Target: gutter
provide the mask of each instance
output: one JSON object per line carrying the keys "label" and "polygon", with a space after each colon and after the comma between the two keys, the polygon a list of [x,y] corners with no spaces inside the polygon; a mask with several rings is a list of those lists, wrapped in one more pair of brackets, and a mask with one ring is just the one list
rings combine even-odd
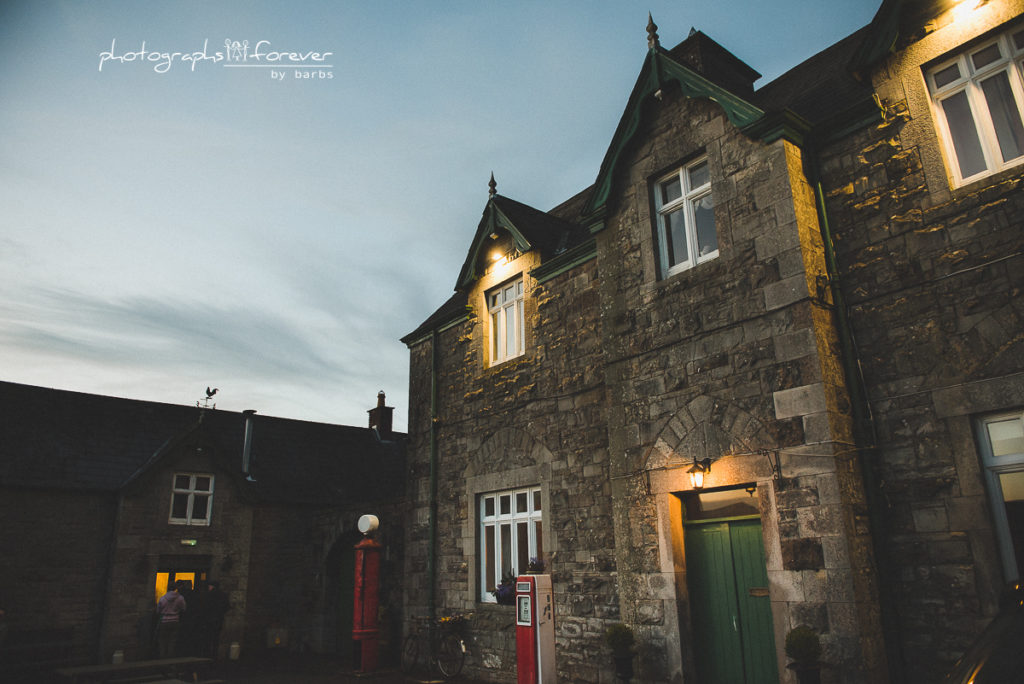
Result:
{"label": "gutter", "polygon": [[437,571],[437,533],[438,449],[437,436],[438,414],[438,331],[436,327],[431,333],[431,394],[429,440],[430,457],[429,466],[429,508],[427,569],[428,581],[428,612],[431,627],[435,624],[437,611],[436,581]]}
{"label": "gutter", "polygon": [[[838,332],[845,378],[850,397],[855,440],[867,507],[879,596],[879,613],[890,682],[904,682],[904,661],[899,620],[895,607],[895,596],[885,579],[892,575],[881,531],[885,528],[886,511],[877,483],[878,477],[874,461],[878,456],[877,434],[859,359],[856,343],[840,283],[840,270],[830,227],[822,184],[817,142],[833,139],[815,130],[804,147],[805,171],[814,193],[815,203],[823,244],[827,275]],[[860,117],[845,130],[860,127],[870,122]]]}

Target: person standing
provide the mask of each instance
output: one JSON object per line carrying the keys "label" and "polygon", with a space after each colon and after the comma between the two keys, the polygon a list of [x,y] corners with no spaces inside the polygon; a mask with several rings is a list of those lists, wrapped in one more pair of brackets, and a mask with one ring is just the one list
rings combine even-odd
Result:
{"label": "person standing", "polygon": [[220,589],[218,581],[211,581],[206,582],[207,591],[203,593],[203,615],[200,621],[202,638],[202,655],[216,660],[218,656],[220,634],[222,630],[226,612],[230,609],[228,595]]}
{"label": "person standing", "polygon": [[157,633],[158,657],[162,659],[174,657],[179,632],[181,617],[187,607],[186,602],[179,592],[180,582],[170,586],[164,596],[159,599],[157,609],[158,616]]}

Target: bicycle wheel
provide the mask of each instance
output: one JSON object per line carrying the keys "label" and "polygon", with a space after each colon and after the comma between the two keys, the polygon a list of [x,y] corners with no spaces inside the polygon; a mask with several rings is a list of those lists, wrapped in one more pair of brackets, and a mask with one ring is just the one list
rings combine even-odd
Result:
{"label": "bicycle wheel", "polygon": [[440,638],[438,643],[436,663],[440,674],[447,679],[457,676],[461,672],[465,657],[465,648],[463,640],[454,634],[443,634]]}
{"label": "bicycle wheel", "polygon": [[419,660],[419,642],[418,637],[414,634],[410,634],[404,640],[401,652],[400,665],[402,673],[409,673],[416,669],[418,658]]}

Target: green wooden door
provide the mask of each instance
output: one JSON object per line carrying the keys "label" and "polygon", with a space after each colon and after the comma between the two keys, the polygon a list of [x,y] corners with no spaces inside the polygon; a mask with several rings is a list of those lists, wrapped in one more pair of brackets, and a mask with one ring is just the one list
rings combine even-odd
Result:
{"label": "green wooden door", "polygon": [[777,684],[778,676],[764,556],[760,520],[738,520],[734,521],[687,525],[685,532],[687,571],[698,681],[720,684]]}

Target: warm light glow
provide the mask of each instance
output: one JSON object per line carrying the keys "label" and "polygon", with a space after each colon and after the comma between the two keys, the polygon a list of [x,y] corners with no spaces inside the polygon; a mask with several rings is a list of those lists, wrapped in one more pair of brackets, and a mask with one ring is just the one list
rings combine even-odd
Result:
{"label": "warm light glow", "polygon": [[496,251],[492,253],[490,258],[493,262],[497,262],[501,260],[503,257],[503,255]]}
{"label": "warm light glow", "polygon": [[691,484],[693,488],[698,489],[703,488],[704,480],[704,473],[703,469],[697,468],[690,471]]}
{"label": "warm light glow", "polygon": [[984,4],[984,0],[962,0],[951,8],[953,15],[954,22],[960,23],[967,20],[977,8]]}

